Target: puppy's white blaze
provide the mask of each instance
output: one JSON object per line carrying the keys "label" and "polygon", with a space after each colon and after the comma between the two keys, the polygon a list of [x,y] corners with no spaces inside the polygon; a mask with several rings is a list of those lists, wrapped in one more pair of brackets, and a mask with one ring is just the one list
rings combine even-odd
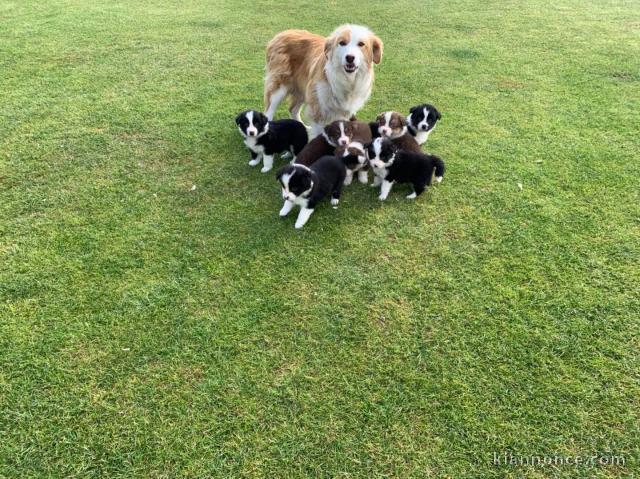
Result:
{"label": "puppy's white blaze", "polygon": [[390,111],[384,113],[384,121],[383,125],[379,126],[379,131],[382,136],[390,136],[392,131],[389,125],[390,123],[390,119],[392,112]]}
{"label": "puppy's white blaze", "polygon": [[249,123],[249,125],[247,128],[247,134],[256,136],[258,132],[257,128],[254,126],[253,121],[253,111],[249,111],[246,116],[247,119]]}
{"label": "puppy's white blaze", "polygon": [[346,145],[350,142],[349,141],[350,138],[345,134],[344,129],[344,122],[340,122],[339,124],[340,130],[340,136],[338,142],[341,145]]}
{"label": "puppy's white blaze", "polygon": [[428,111],[427,108],[423,108],[423,112],[424,118],[422,121],[420,121],[416,127],[416,129],[421,130],[423,126],[427,128],[429,127],[427,119],[428,115]]}

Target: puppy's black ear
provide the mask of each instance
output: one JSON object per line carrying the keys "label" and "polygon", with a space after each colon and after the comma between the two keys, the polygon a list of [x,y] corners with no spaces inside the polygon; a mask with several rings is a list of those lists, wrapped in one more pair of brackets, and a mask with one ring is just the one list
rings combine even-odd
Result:
{"label": "puppy's black ear", "polygon": [[284,173],[288,165],[286,165],[282,167],[276,172],[276,180],[279,181]]}
{"label": "puppy's black ear", "polygon": [[261,122],[266,123],[268,122],[268,119],[264,113],[256,111],[254,111],[254,119]]}
{"label": "puppy's black ear", "polygon": [[410,115],[411,115],[417,111],[419,110],[419,106],[415,106],[411,108],[410,107],[409,114]]}
{"label": "puppy's black ear", "polygon": [[440,120],[441,118],[441,114],[434,106],[434,111],[436,118],[436,120]]}
{"label": "puppy's black ear", "polygon": [[235,119],[236,124],[239,125],[242,118],[245,115],[246,111],[245,113],[244,111],[237,115],[237,117]]}

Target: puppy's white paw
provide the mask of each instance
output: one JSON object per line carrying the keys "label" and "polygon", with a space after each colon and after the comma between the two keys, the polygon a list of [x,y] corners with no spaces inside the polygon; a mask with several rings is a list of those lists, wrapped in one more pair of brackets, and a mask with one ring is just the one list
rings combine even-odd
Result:
{"label": "puppy's white paw", "polygon": [[386,200],[386,196],[382,195],[379,195],[378,198],[380,201],[384,201]]}
{"label": "puppy's white paw", "polygon": [[407,199],[415,199],[417,196],[415,192],[412,193],[406,196]]}
{"label": "puppy's white paw", "polygon": [[332,198],[331,201],[331,205],[335,207],[336,206],[339,204],[339,199],[335,198]]}
{"label": "puppy's white paw", "polygon": [[344,182],[342,183],[346,186],[350,185],[352,182],[352,176],[346,176]]}
{"label": "puppy's white paw", "polygon": [[435,179],[437,183],[441,183],[443,179],[443,176],[436,176]]}
{"label": "puppy's white paw", "polygon": [[268,166],[264,166],[260,171],[263,173],[265,173],[269,172],[272,168],[271,166],[267,167]]}
{"label": "puppy's white paw", "polygon": [[294,226],[295,229],[301,229],[304,225],[306,223],[302,223],[296,222]]}
{"label": "puppy's white paw", "polygon": [[292,157],[292,153],[288,151],[285,152],[281,154],[281,159],[288,159]]}
{"label": "puppy's white paw", "polygon": [[260,159],[258,158],[259,159],[254,159],[250,160],[248,164],[251,166],[256,166],[260,163]]}
{"label": "puppy's white paw", "polygon": [[[367,184],[368,182],[368,175],[365,173],[367,172],[359,172],[358,177],[358,181],[363,184]],[[365,174],[362,174],[363,173]]]}

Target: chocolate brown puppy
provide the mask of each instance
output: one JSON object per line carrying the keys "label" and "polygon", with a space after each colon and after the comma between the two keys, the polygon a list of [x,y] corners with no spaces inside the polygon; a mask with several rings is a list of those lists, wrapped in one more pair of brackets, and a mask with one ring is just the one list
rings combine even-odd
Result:
{"label": "chocolate brown puppy", "polygon": [[423,153],[414,136],[408,131],[408,124],[406,118],[398,112],[390,111],[381,113],[377,118],[376,122],[378,126],[378,132],[381,137],[390,139],[398,149],[418,153]]}
{"label": "chocolate brown puppy", "polygon": [[353,141],[356,141],[365,144],[372,140],[371,129],[367,123],[359,121],[351,121],[339,120],[333,122],[325,127],[323,134],[328,143],[338,147],[347,145]]}
{"label": "chocolate brown puppy", "polygon": [[317,160],[323,156],[327,155],[331,155],[334,153],[335,147],[328,143],[324,136],[320,135],[315,138],[305,145],[296,157],[294,163],[310,166]]}

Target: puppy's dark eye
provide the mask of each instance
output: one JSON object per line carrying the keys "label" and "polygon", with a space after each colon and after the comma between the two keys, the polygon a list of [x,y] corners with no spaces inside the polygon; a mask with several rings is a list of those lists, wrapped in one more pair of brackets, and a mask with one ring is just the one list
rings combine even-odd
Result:
{"label": "puppy's dark eye", "polygon": [[360,47],[363,47],[365,45],[364,42],[363,43],[362,41],[358,43],[359,48]]}
{"label": "puppy's dark eye", "polygon": [[342,39],[339,43],[340,46],[346,46],[347,44],[347,42],[343,40]]}

